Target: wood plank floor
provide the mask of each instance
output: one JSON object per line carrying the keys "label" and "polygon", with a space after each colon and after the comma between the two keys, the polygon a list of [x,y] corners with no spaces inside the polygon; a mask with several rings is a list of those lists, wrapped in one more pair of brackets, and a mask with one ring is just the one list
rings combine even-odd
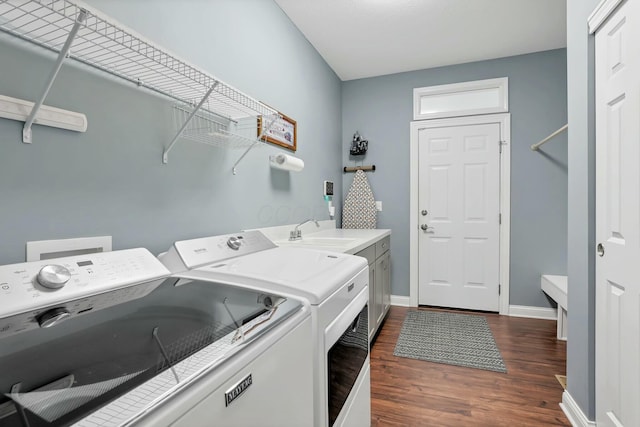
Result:
{"label": "wood plank floor", "polygon": [[493,314],[458,311],[469,314],[477,314],[485,316],[507,367],[506,374],[397,357],[392,354],[406,313],[409,308],[393,306],[374,343],[371,353],[372,426],[571,426],[559,406],[563,390],[554,374],[566,375],[566,342],[556,340],[556,325],[555,321],[518,318]]}

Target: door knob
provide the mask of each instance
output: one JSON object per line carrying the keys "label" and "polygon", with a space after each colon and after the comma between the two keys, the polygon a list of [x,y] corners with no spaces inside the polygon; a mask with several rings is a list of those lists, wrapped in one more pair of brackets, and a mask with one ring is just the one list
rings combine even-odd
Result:
{"label": "door knob", "polygon": [[422,224],[420,227],[423,231],[432,230],[435,228],[429,226],[426,224]]}
{"label": "door knob", "polygon": [[604,247],[602,243],[599,243],[597,246],[597,252],[598,256],[603,257],[605,253]]}
{"label": "door knob", "polygon": [[421,212],[422,216],[426,216],[428,213],[428,211],[426,210],[422,210]]}

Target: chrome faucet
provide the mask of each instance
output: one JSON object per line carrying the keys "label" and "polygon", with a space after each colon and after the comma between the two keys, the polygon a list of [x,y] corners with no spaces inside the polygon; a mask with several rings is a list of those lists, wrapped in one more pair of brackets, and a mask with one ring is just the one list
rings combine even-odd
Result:
{"label": "chrome faucet", "polygon": [[301,230],[299,230],[299,227],[309,222],[314,222],[318,228],[319,224],[317,220],[313,219],[308,219],[300,223],[295,226],[294,230],[290,231],[290,234],[289,241],[301,240],[302,239]]}

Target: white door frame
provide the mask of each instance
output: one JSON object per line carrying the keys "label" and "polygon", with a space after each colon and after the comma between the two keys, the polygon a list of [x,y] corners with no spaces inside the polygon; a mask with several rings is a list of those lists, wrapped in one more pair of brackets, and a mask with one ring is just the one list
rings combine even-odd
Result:
{"label": "white door frame", "polygon": [[495,143],[501,143],[500,174],[500,212],[501,216],[500,233],[499,279],[501,287],[499,307],[499,314],[509,315],[509,281],[510,223],[510,113],[473,116],[415,121],[410,123],[410,297],[410,306],[418,306],[418,278],[419,256],[418,250],[419,230],[419,140],[418,133],[420,129],[472,125],[490,124],[495,123],[499,124],[502,141]]}

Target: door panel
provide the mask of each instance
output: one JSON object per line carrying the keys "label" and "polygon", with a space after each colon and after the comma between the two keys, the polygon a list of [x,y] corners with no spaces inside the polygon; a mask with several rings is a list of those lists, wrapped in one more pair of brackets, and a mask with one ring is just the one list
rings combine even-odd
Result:
{"label": "door panel", "polygon": [[487,222],[488,217],[487,206],[487,164],[468,164],[464,166],[464,223],[479,222]]}
{"label": "door panel", "polygon": [[431,197],[429,205],[432,221],[437,222],[451,222],[450,213],[451,212],[449,195],[450,191],[450,181],[449,177],[450,173],[450,165],[440,165],[431,167],[430,171],[428,185],[431,187],[429,193]]}
{"label": "door panel", "polygon": [[483,124],[421,129],[418,135],[419,157],[419,211],[426,210],[429,214],[420,217],[420,224],[429,228],[419,230],[419,304],[464,308],[492,311],[499,311],[499,245],[500,127],[498,123]]}
{"label": "door panel", "polygon": [[640,118],[640,46],[637,42],[640,38],[640,7],[638,2],[626,1],[596,33],[596,240],[599,244],[596,259],[596,419],[599,426],[640,426],[640,365],[637,358],[640,350]]}

